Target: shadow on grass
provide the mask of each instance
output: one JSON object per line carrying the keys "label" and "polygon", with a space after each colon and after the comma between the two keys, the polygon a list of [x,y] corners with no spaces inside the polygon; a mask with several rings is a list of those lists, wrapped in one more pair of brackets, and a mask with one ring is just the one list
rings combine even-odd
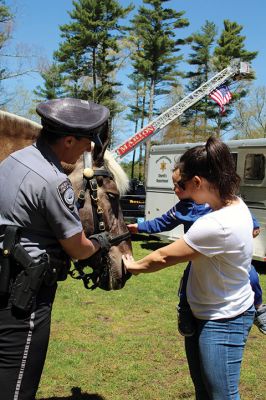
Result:
{"label": "shadow on grass", "polygon": [[131,239],[134,242],[141,242],[140,245],[141,248],[153,251],[164,246],[169,243],[163,241],[160,237],[153,235],[148,234],[144,234],[138,233],[140,234],[132,234]]}
{"label": "shadow on grass", "polygon": [[145,242],[147,243],[143,243],[140,245],[142,249],[151,250],[149,251],[154,251],[160,248],[165,246],[168,243],[162,242]]}
{"label": "shadow on grass", "polygon": [[81,388],[77,387],[73,387],[71,390],[71,395],[67,396],[58,397],[60,396],[45,398],[38,399],[41,400],[108,400],[102,396],[101,395],[92,393],[92,394],[87,393],[83,393],[81,392]]}
{"label": "shadow on grass", "polygon": [[157,236],[149,234],[139,233],[135,234],[131,234],[131,240],[134,241],[157,241],[155,242],[161,241],[161,238]]}

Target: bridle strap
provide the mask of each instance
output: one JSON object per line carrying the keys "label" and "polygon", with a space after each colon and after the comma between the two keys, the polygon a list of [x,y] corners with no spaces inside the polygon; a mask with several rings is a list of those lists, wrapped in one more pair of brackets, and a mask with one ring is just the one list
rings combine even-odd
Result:
{"label": "bridle strap", "polygon": [[95,169],[93,170],[94,172],[94,176],[101,176],[108,177],[112,178],[112,174],[107,170],[103,169]]}
{"label": "bridle strap", "polygon": [[130,232],[128,232],[130,231],[126,232],[122,234],[115,236],[111,236],[110,241],[111,245],[116,245],[120,243],[125,240],[129,239],[131,236]]}

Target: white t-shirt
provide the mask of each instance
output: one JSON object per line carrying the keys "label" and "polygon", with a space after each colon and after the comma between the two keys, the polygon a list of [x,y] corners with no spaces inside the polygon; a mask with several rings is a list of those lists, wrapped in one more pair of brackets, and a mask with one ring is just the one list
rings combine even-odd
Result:
{"label": "white t-shirt", "polygon": [[187,298],[193,313],[198,319],[208,319],[212,320],[237,316],[249,308],[254,303],[254,294],[251,288],[249,277],[253,246],[253,239],[252,235],[253,227],[252,217],[247,207],[240,198],[238,203],[234,205],[228,206],[199,218],[188,231],[184,236],[185,242],[191,247],[201,253],[192,263],[187,286]]}

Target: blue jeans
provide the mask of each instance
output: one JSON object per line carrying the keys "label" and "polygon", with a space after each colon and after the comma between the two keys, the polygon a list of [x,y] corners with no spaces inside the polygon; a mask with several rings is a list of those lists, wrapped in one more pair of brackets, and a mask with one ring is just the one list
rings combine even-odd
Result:
{"label": "blue jeans", "polygon": [[245,344],[254,319],[255,310],[253,305],[247,311],[240,315],[231,319],[209,320],[200,320],[195,318],[197,327],[196,335],[185,338],[185,348],[191,376],[195,387],[196,400],[240,400],[238,387],[239,383],[241,363]]}

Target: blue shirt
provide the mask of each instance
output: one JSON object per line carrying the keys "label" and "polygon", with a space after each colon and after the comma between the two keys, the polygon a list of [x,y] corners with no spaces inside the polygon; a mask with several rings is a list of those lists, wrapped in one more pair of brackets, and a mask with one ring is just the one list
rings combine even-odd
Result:
{"label": "blue shirt", "polygon": [[161,216],[152,220],[143,222],[138,224],[138,231],[141,233],[157,233],[171,230],[179,225],[184,224],[184,233],[188,230],[198,218],[212,211],[208,204],[197,204],[191,200],[180,200],[177,204],[164,214]]}
{"label": "blue shirt", "polygon": [[[191,200],[180,200],[177,204],[164,214],[163,215],[152,220],[143,222],[138,224],[138,231],[141,233],[158,233],[162,232],[169,231],[180,225],[184,224],[184,232],[186,233],[188,230],[198,218],[213,211],[211,207],[207,204],[198,204]],[[251,214],[253,221],[254,229],[259,228],[259,224],[256,218]]]}

